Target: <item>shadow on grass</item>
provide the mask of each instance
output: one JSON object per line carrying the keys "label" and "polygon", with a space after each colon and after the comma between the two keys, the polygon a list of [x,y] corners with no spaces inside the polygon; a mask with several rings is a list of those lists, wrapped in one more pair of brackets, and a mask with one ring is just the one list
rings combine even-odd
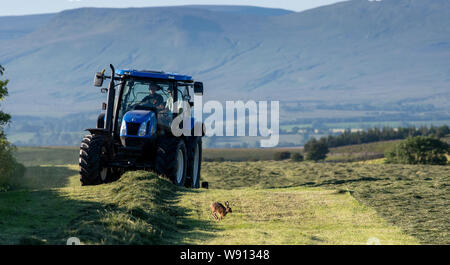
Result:
{"label": "shadow on grass", "polygon": [[[151,244],[188,244],[192,239],[199,240],[206,240],[214,236],[215,226],[212,222],[187,218],[190,209],[178,205],[182,192],[198,192],[198,191],[182,189],[176,187],[168,181],[148,172],[129,172],[119,180],[110,184],[87,187],[77,187],[66,190],[36,190],[32,191],[22,190],[0,193],[0,244],[66,244],[67,239],[71,237],[78,237],[83,244],[136,244],[140,245]],[[64,175],[73,175],[73,170],[65,171],[58,167],[47,167],[44,171],[55,170],[54,175],[58,175],[62,184]],[[36,170],[43,170],[38,166]]]}
{"label": "shadow on grass", "polygon": [[[78,236],[82,242],[97,244],[187,244],[191,239],[204,240],[213,237],[213,233],[216,229],[212,222],[187,218],[190,210],[176,204],[180,201],[181,190],[167,181],[147,174],[147,177],[152,178],[150,182],[145,181],[138,185],[132,185],[132,181],[140,181],[139,178],[132,178],[130,174],[121,177],[126,179],[111,191],[117,194],[112,203],[97,205],[93,204],[88,207],[70,224],[67,236]],[[144,192],[152,194],[147,197]]]}
{"label": "shadow on grass", "polygon": [[21,244],[29,245],[44,244],[64,244],[67,239],[64,234],[65,227],[78,215],[87,209],[94,207],[100,207],[100,204],[93,205],[92,203],[67,199],[55,190],[30,191],[24,190],[0,193],[0,244],[4,245]]}

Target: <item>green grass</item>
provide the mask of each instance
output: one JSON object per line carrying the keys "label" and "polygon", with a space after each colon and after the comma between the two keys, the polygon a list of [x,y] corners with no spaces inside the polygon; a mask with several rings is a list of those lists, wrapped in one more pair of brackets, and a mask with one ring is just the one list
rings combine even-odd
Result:
{"label": "green grass", "polygon": [[[216,148],[212,149],[204,149],[203,152],[204,160],[209,162],[232,161],[236,162],[247,161],[266,161],[273,160],[275,154],[279,152],[287,151],[292,153],[303,152],[303,148],[275,148],[261,149],[251,148],[245,149]],[[366,160],[383,155],[385,151],[400,140],[393,141],[384,141],[365,144],[345,146],[340,147],[330,148],[330,152],[327,157],[326,161],[333,161]]]}
{"label": "green grass", "polygon": [[[15,155],[20,162],[27,166],[52,165],[74,164],[78,162],[79,147],[19,147]],[[244,149],[222,148],[214,148],[210,149],[203,149],[203,159],[210,162],[213,161],[264,161],[273,160],[275,154],[279,152],[287,151],[292,153],[303,152],[303,148],[269,148],[265,149],[249,148]],[[384,151],[398,141],[385,141],[366,144],[346,146],[331,148],[327,160],[343,160],[341,161],[369,159],[376,155],[384,154]]]}
{"label": "green grass", "polygon": [[[318,188],[256,189],[252,188],[195,190],[179,188],[150,172],[139,171],[126,173],[118,182],[96,186],[82,187],[76,184],[78,176],[74,170],[75,166],[68,165],[65,172],[60,171],[64,166],[42,167],[44,171],[35,176],[28,176],[29,179],[38,178],[43,179],[51,177],[51,181],[39,183],[34,180],[27,183],[27,189],[0,193],[0,244],[64,244],[69,237],[77,236],[83,244],[363,244],[371,237],[377,237],[385,244],[416,244],[418,240],[402,233],[400,229],[389,224],[377,215],[374,210],[359,203],[348,194]],[[209,204],[216,200],[230,200],[234,211],[221,222],[214,221],[209,213]],[[49,184],[51,188],[44,188],[44,183]],[[66,187],[59,187],[64,182]]]}
{"label": "green grass", "polygon": [[[204,235],[192,231],[198,226],[208,229],[212,224],[206,221],[199,220],[195,222],[190,221],[185,218],[187,209],[177,206],[181,194],[179,189],[166,180],[158,177],[154,174],[149,172],[128,172],[117,182],[96,186],[82,187],[78,184],[62,188],[40,189],[30,189],[0,193],[0,214],[1,218],[0,227],[0,244],[65,244],[67,239],[74,236],[79,238],[83,244],[183,244],[187,235],[200,239]],[[77,178],[76,172],[67,172],[66,178],[68,183]]]}
{"label": "green grass", "polygon": [[393,140],[391,141],[383,141],[371,143],[355,145],[344,146],[332,148],[330,148],[330,153],[380,153],[382,154],[393,145],[403,140]]}
{"label": "green grass", "polygon": [[330,152],[327,156],[326,161],[350,161],[365,160],[369,160],[373,158],[377,158],[384,155],[385,151],[389,149],[393,145],[401,141],[402,140],[394,140],[392,141],[382,141],[378,142],[355,145],[343,146],[332,148],[330,148]]}
{"label": "green grass", "polygon": [[265,149],[249,148],[243,149],[217,148],[212,149],[203,149],[203,159],[206,161],[216,161],[220,159],[227,161],[258,161],[262,160],[265,161],[274,159],[274,155],[279,152],[287,151],[293,153],[302,152],[303,148],[271,148]]}
{"label": "green grass", "polygon": [[79,147],[18,147],[15,156],[19,162],[27,166],[53,165],[75,164],[78,163]]}
{"label": "green grass", "polygon": [[391,224],[401,227],[404,232],[417,238],[423,244],[450,244],[450,233],[448,203],[450,196],[449,182],[450,178],[450,166],[404,165],[380,164],[345,163],[298,163],[283,161],[281,162],[242,162],[204,163],[202,172],[204,179],[210,182],[210,187],[231,190],[241,187],[250,187],[256,189],[267,189],[303,186],[337,190],[341,192],[348,192],[362,204],[373,208],[385,219]]}
{"label": "green grass", "polygon": [[[210,237],[206,239],[189,238],[186,243],[193,244],[365,244],[369,238],[375,237],[380,239],[383,244],[417,244],[417,240],[402,233],[400,229],[386,223],[374,210],[362,205],[349,195],[330,190],[315,188],[293,187],[295,188],[269,189],[254,189],[250,188],[227,190],[220,189],[184,194],[179,204],[192,210],[189,214],[188,219],[194,221],[201,220],[208,222],[212,219],[208,207],[211,202],[217,200],[230,202],[233,212],[227,215],[221,222],[217,222],[214,231],[209,231]],[[205,228],[199,227],[198,232],[206,232]]]}
{"label": "green grass", "polygon": [[[210,182],[210,189],[193,190],[175,187],[166,180],[144,171],[128,172],[118,182],[85,188],[79,185],[78,167],[73,164],[73,158],[78,156],[77,148],[19,148],[19,161],[28,164],[26,176],[17,180],[22,189],[0,193],[0,244],[64,244],[68,237],[78,236],[84,244],[364,244],[369,237],[378,237],[383,244],[450,244],[448,203],[449,195],[450,166],[387,165],[372,161],[361,163],[298,163],[286,161],[234,162],[205,162],[202,166],[202,179]],[[215,222],[209,214],[209,204],[214,201],[231,201],[233,212],[220,222]],[[67,165],[57,165],[60,160]]]}
{"label": "green grass", "polygon": [[79,186],[80,184],[79,180],[75,178],[68,178],[68,176],[72,176],[78,174],[78,165],[43,165],[41,166],[30,166],[26,168],[25,176],[21,178],[15,180],[14,185],[26,189],[35,190],[40,189],[44,189],[59,188],[71,186]]}
{"label": "green grass", "polygon": [[[61,165],[78,163],[79,147],[18,147],[15,156],[19,162],[27,166],[54,165]],[[207,161],[210,160],[215,161],[219,160],[230,161],[248,161],[273,160],[274,154],[282,151],[297,152],[301,152],[302,148],[277,148],[259,149],[253,148],[243,149],[221,148],[215,148],[211,149],[203,149],[203,159]]]}

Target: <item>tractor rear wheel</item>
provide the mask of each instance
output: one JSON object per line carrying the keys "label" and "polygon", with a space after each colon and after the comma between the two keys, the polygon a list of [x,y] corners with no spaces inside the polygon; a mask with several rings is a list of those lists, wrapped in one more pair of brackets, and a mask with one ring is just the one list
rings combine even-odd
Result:
{"label": "tractor rear wheel", "polygon": [[108,162],[111,154],[109,148],[107,144],[106,137],[102,135],[86,135],[83,139],[80,148],[79,162],[79,166],[80,180],[83,186],[86,185],[94,185],[112,181],[116,179],[118,174],[117,170],[114,170],[105,166]]}
{"label": "tractor rear wheel", "polygon": [[202,138],[200,137],[193,137],[192,141],[190,142],[189,149],[188,160],[189,158],[188,165],[188,186],[194,188],[200,188],[200,183],[202,152]]}
{"label": "tractor rear wheel", "polygon": [[186,180],[187,166],[187,152],[185,143],[183,139],[180,138],[170,137],[159,139],[155,163],[156,172],[170,179],[175,185],[180,186],[184,186]]}

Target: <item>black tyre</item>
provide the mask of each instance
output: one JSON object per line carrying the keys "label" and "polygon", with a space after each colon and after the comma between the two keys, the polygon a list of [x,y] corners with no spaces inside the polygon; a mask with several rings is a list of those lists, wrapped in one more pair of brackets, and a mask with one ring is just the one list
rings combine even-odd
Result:
{"label": "black tyre", "polygon": [[188,173],[187,171],[188,181],[187,186],[189,187],[196,188],[194,189],[200,188],[201,166],[202,156],[202,138],[200,137],[193,137],[193,138],[189,145],[188,162]]}
{"label": "black tyre", "polygon": [[80,182],[81,180],[82,185],[95,185],[103,183],[112,181],[118,178],[119,175],[117,170],[110,168],[105,167],[110,158],[110,154],[111,154],[106,141],[106,137],[101,135],[86,135],[83,139],[80,147],[79,164]]}
{"label": "black tyre", "polygon": [[158,173],[170,179],[175,185],[180,186],[184,186],[186,181],[187,165],[187,152],[185,143],[183,139],[179,138],[171,137],[159,139],[158,143],[157,152],[155,160],[155,168]]}

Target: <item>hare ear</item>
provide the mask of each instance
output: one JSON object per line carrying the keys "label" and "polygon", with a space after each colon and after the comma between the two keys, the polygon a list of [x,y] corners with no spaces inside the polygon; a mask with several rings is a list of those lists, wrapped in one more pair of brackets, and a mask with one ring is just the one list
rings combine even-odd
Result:
{"label": "hare ear", "polygon": [[226,206],[229,206],[229,202],[227,200],[225,203]]}

